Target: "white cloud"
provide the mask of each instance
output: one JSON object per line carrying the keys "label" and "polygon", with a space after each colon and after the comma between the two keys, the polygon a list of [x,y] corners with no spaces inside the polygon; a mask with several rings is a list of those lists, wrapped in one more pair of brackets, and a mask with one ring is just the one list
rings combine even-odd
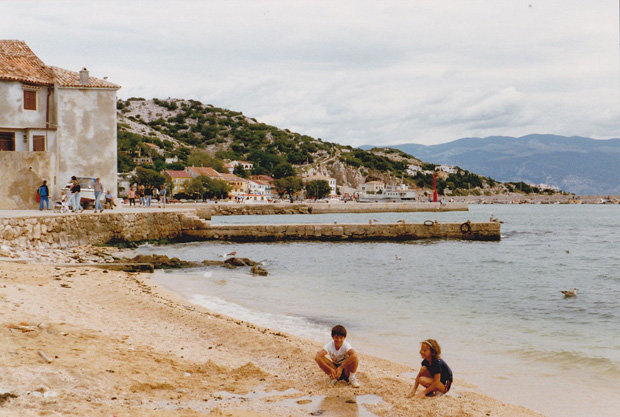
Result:
{"label": "white cloud", "polygon": [[237,110],[265,122],[328,140],[352,145],[415,142],[433,144],[467,136],[518,135],[539,132],[600,137],[618,137],[619,94],[618,5],[608,1],[547,0],[461,1],[299,1],[45,1],[0,1],[0,39],[24,39],[46,63],[76,70],[87,65],[95,76],[105,76],[122,85],[119,96],[195,98],[208,103]]}

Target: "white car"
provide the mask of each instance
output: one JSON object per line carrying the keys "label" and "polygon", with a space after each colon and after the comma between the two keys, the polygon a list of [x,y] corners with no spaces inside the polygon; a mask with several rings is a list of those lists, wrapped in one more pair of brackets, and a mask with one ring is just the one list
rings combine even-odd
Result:
{"label": "white car", "polygon": [[[81,196],[81,206],[85,209],[94,206],[95,197],[94,188],[94,177],[77,177],[78,182],[81,188],[80,194]],[[71,180],[65,187],[69,192],[73,185]]]}

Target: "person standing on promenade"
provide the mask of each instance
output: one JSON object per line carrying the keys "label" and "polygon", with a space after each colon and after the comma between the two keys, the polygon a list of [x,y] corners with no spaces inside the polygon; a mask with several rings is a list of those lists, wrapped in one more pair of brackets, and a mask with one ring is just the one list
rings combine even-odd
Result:
{"label": "person standing on promenade", "polygon": [[153,189],[151,185],[149,184],[147,184],[144,191],[145,197],[145,207],[150,207],[152,197],[153,193]]}
{"label": "person standing on promenade", "polygon": [[145,186],[143,185],[139,185],[138,190],[138,195],[140,200],[140,204],[141,206],[145,206]]}
{"label": "person standing on promenade", "polygon": [[129,191],[128,194],[129,205],[131,206],[135,206],[136,192],[135,187],[131,186]]}
{"label": "person standing on promenade", "polygon": [[167,191],[165,185],[161,185],[160,187],[159,196],[159,207],[161,207],[165,208],[166,204],[167,195]]}
{"label": "person standing on promenade", "polygon": [[[408,397],[416,396],[422,399],[435,393],[444,394],[449,391],[453,380],[453,374],[447,363],[440,358],[441,354],[441,349],[437,341],[433,339],[428,339],[421,342],[420,354],[423,359],[420,370],[416,378],[414,386]],[[419,385],[423,385],[426,389],[416,394],[417,389]]]}
{"label": "person standing on promenade", "polygon": [[103,192],[103,187],[99,177],[94,180],[93,186],[94,190],[94,200],[95,198],[94,207],[94,212],[96,213],[97,211],[102,212],[103,210],[100,198]]}
{"label": "person standing on promenade", "polygon": [[80,212],[82,211],[81,202],[81,187],[76,177],[74,175],[72,178],[72,185],[71,189],[73,205],[72,210],[75,212]]}
{"label": "person standing on promenade", "polygon": [[332,341],[326,344],[323,349],[318,352],[315,357],[315,361],[319,366],[330,378],[330,384],[333,385],[339,380],[343,380],[351,384],[352,387],[357,388],[360,386],[355,374],[357,370],[359,361],[357,356],[350,343],[345,340],[347,333],[346,328],[341,325],[335,325],[331,331]]}
{"label": "person standing on promenade", "polygon": [[38,193],[40,198],[39,211],[43,210],[44,202],[47,210],[49,210],[49,191],[46,180],[44,180],[42,184],[38,189]]}

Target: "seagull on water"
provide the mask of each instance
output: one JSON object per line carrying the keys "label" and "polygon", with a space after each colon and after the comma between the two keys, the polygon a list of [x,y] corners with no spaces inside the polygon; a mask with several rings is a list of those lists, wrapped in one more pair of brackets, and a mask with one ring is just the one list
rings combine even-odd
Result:
{"label": "seagull on water", "polygon": [[574,288],[572,291],[568,290],[563,290],[561,291],[564,296],[567,297],[575,297],[577,294],[577,288]]}

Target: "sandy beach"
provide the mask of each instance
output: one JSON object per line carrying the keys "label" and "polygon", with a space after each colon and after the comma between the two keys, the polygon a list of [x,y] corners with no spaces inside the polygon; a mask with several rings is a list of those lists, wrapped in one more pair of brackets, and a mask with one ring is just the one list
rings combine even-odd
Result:
{"label": "sandy beach", "polygon": [[312,359],[321,345],[214,313],[192,304],[152,284],[148,275],[104,270],[86,266],[55,266],[51,264],[0,262],[1,344],[3,376],[0,386],[0,409],[3,416],[297,416],[309,415],[344,416],[366,415],[393,416],[534,416],[541,415],[525,408],[506,404],[477,392],[457,377],[452,392],[444,397],[416,400],[405,398],[417,370],[362,353],[358,378],[362,385],[358,390],[341,382],[332,388]]}

